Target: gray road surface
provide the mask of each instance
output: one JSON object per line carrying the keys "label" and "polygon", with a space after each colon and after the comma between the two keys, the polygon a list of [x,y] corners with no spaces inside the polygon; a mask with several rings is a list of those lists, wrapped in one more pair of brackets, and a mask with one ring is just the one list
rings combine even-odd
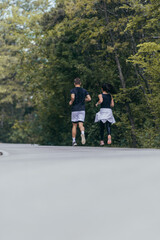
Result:
{"label": "gray road surface", "polygon": [[160,150],[103,148],[75,147],[51,147],[31,145],[1,144],[0,151],[4,151],[4,155],[0,157],[0,240],[160,240]]}

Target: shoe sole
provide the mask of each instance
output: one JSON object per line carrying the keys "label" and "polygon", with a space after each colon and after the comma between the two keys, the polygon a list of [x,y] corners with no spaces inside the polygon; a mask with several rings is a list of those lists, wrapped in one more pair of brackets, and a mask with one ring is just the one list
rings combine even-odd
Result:
{"label": "shoe sole", "polygon": [[81,134],[81,143],[84,145],[86,142],[85,135]]}
{"label": "shoe sole", "polygon": [[109,144],[109,146],[112,142],[111,138],[112,137],[108,138],[107,144]]}

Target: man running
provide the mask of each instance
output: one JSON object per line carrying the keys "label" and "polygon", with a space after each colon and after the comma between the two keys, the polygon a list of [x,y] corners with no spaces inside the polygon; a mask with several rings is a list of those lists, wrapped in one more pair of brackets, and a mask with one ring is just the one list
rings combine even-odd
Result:
{"label": "man running", "polygon": [[72,128],[72,146],[76,146],[77,145],[76,140],[77,125],[78,125],[81,132],[81,143],[84,145],[86,143],[85,134],[85,130],[83,125],[85,118],[85,101],[91,101],[91,98],[89,94],[85,89],[81,87],[81,81],[78,77],[74,81],[74,85],[76,87],[71,90],[71,99],[69,103],[70,107],[72,104],[71,115],[71,120],[73,125]]}

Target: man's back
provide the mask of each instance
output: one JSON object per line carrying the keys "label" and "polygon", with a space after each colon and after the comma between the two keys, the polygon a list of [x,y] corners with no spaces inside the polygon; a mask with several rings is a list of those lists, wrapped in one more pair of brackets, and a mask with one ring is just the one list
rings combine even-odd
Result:
{"label": "man's back", "polygon": [[73,101],[72,108],[72,112],[75,111],[85,111],[85,99],[88,94],[88,93],[84,88],[78,87],[76,87],[71,90],[71,94],[74,94],[75,96],[74,103]]}
{"label": "man's back", "polygon": [[83,125],[85,118],[85,102],[87,102],[91,101],[91,98],[87,91],[85,89],[81,88],[81,81],[79,78],[75,78],[74,81],[74,85],[76,87],[71,90],[71,99],[69,103],[70,106],[72,106],[71,120],[73,125],[72,126],[72,146],[76,146],[77,145],[76,141],[76,137],[77,125],[78,125],[81,132],[81,143],[84,145],[86,143],[85,134],[85,129]]}

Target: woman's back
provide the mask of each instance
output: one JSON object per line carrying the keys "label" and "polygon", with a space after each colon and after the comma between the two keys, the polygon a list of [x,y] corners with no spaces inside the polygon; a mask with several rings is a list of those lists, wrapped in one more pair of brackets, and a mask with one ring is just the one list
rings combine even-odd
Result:
{"label": "woman's back", "polygon": [[109,94],[104,94],[102,93],[103,102],[101,104],[101,108],[111,108],[111,95]]}

